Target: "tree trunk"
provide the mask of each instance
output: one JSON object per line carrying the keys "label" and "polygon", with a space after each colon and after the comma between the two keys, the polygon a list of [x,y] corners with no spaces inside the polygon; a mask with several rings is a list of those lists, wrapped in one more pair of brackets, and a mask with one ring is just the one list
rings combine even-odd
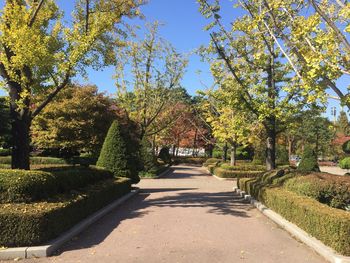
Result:
{"label": "tree trunk", "polygon": [[10,93],[10,112],[11,118],[12,150],[11,169],[19,169],[30,170],[30,160],[29,156],[30,152],[30,131],[31,119],[29,109],[29,99],[25,99],[21,110],[18,110],[17,103],[20,98],[20,94],[22,89],[18,83],[13,82],[9,83]]}
{"label": "tree trunk", "polygon": [[227,142],[225,142],[225,144],[223,148],[223,154],[222,158],[225,163],[227,160],[227,155],[228,149]]}
{"label": "tree trunk", "polygon": [[[267,135],[266,148],[266,167],[268,171],[276,168],[276,116],[272,114],[266,120],[265,127]],[[274,48],[273,44],[271,44],[271,54],[268,60],[267,75],[267,82],[268,92],[269,106],[271,109],[275,109],[276,103],[276,98],[278,95],[278,93],[275,81],[275,63]],[[270,43],[273,43],[273,39],[272,38]]]}
{"label": "tree trunk", "polygon": [[196,152],[197,141],[197,137],[198,129],[196,129],[195,132],[193,144],[193,148],[192,155],[194,158],[196,156],[195,152]]}
{"label": "tree trunk", "polygon": [[293,140],[291,136],[288,136],[288,156],[290,161],[291,159],[293,144]]}
{"label": "tree trunk", "polygon": [[275,128],[269,128],[271,129],[267,129],[266,154],[266,167],[268,171],[276,168],[276,133]]}
{"label": "tree trunk", "polygon": [[230,165],[233,166],[237,165],[236,164],[236,145],[234,144],[232,144],[231,147],[230,161]]}
{"label": "tree trunk", "polygon": [[176,145],[174,144],[173,143],[172,152],[173,157],[175,157]]}

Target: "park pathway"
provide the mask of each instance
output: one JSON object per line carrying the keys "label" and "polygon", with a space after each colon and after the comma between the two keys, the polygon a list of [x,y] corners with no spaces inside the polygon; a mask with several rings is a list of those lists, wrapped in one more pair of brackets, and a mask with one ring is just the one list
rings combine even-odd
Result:
{"label": "park pathway", "polygon": [[234,181],[220,181],[206,174],[204,168],[180,165],[173,167],[173,172],[161,179],[151,180],[143,180],[139,185],[141,192],[75,238],[59,251],[57,255],[49,258],[24,260],[21,262],[136,262],[149,263],[164,262],[168,263],[177,262],[203,263],[230,262],[284,262],[326,262],[307,247],[294,239],[286,232],[278,227],[249,205],[242,202],[232,191]]}

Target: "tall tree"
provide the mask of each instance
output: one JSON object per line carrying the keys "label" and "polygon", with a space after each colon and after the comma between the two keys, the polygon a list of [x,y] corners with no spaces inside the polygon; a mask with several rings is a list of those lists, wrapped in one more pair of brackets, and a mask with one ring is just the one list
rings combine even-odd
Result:
{"label": "tall tree", "polygon": [[247,0],[242,1],[247,5],[260,5],[256,17],[256,18],[265,30],[270,34],[292,68],[296,75],[302,81],[304,92],[310,94],[309,99],[314,100],[318,98],[325,98],[326,92],[330,89],[337,95],[344,104],[350,107],[349,94],[348,89],[341,84],[338,80],[346,76],[350,75],[350,65],[349,61],[350,51],[349,37],[350,29],[349,21],[350,15],[350,6],[347,1],[335,0],[330,0],[320,1],[312,0],[308,1],[304,0],[293,1],[289,0],[273,0],[273,1],[261,0],[257,1]]}
{"label": "tall tree", "polygon": [[[127,113],[132,120],[139,124],[140,132],[140,139],[142,140],[144,136],[153,136],[165,129],[180,116],[181,112],[176,110],[181,108],[176,106],[182,103],[184,99],[189,99],[186,91],[180,86],[180,82],[184,73],[187,64],[187,60],[183,55],[178,53],[169,43],[161,39],[158,35],[158,22],[149,26],[149,31],[143,41],[138,41],[130,42],[128,47],[119,59],[125,63],[120,63],[116,70],[116,74],[118,93],[118,103]],[[129,82],[125,76],[131,72],[132,77]]]}
{"label": "tall tree", "polygon": [[[80,73],[85,74],[84,70],[88,65],[96,69],[115,62],[115,53],[124,43],[125,30],[120,26],[123,17],[133,17],[138,15],[137,7],[140,2],[132,0],[76,0],[70,21],[66,23],[63,19],[63,13],[56,4],[54,0],[32,0],[28,1],[18,0],[6,0],[0,16],[0,75],[5,83],[6,89],[10,96],[10,107],[12,123],[13,146],[12,153],[12,168],[29,169],[29,139],[31,122],[53,99],[69,82],[72,77]],[[32,104],[32,98],[44,90],[49,90],[48,95],[35,105]]]}
{"label": "tall tree", "polygon": [[246,112],[240,111],[238,105],[239,102],[234,99],[227,91],[225,86],[221,86],[220,88],[214,91],[208,90],[204,93],[208,103],[203,105],[206,110],[206,114],[207,122],[211,125],[214,137],[219,141],[230,145],[231,154],[230,159],[230,163],[232,166],[236,165],[236,150],[239,145],[248,143],[250,132],[255,120]]}
{"label": "tall tree", "polygon": [[[98,155],[106,134],[112,122],[117,116],[116,110],[111,100],[98,91],[96,86],[87,86],[69,85],[54,98],[52,103],[43,109],[42,113],[33,120],[32,129],[32,141],[35,146],[42,149],[56,149],[71,153],[76,152],[89,152],[96,156]],[[36,99],[40,100],[41,94]]]}
{"label": "tall tree", "polygon": [[337,131],[341,134],[345,136],[349,136],[350,134],[350,125],[348,120],[347,115],[344,111],[341,111],[337,121]]}
{"label": "tall tree", "polygon": [[11,140],[11,132],[10,115],[10,111],[7,99],[4,97],[0,97],[0,147],[4,147],[8,148],[10,146]]}
{"label": "tall tree", "polygon": [[268,170],[274,169],[276,165],[275,161],[276,157],[276,137],[281,128],[289,117],[302,106],[304,101],[301,95],[300,88],[300,80],[291,76],[291,68],[287,65],[283,63],[283,55],[278,49],[274,40],[268,32],[262,28],[262,24],[258,21],[256,17],[259,12],[259,5],[252,1],[248,3],[240,2],[242,7],[247,14],[232,22],[231,30],[227,30],[221,21],[219,0],[211,4],[206,0],[200,0],[200,10],[205,17],[213,18],[207,29],[212,31],[210,35],[212,40],[211,44],[207,51],[218,54],[221,60],[212,63],[212,72],[217,82],[226,87],[226,91],[227,95],[236,100],[236,109],[241,108],[243,112],[248,111],[256,117],[261,122],[265,129],[266,135],[266,165]]}

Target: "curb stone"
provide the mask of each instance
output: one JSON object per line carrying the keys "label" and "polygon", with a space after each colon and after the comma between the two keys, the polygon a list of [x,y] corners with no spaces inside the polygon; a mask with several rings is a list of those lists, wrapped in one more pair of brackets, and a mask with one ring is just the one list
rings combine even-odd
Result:
{"label": "curb stone", "polygon": [[0,260],[19,259],[30,258],[43,257],[47,257],[51,255],[61,247],[65,243],[69,241],[88,227],[108,213],[123,203],[137,194],[141,190],[138,188],[133,190],[129,193],[119,198],[113,202],[94,213],[77,224],[57,238],[45,245],[39,246],[23,247],[0,249]]}
{"label": "curb stone", "polygon": [[[260,202],[257,201],[250,196],[251,195],[243,195],[246,200],[249,200],[245,197],[249,196],[250,202],[253,205],[263,214],[279,226],[284,229],[288,232],[294,237],[302,242],[311,248],[317,253],[323,257],[328,261],[334,263],[350,263],[350,256],[343,256],[338,254],[331,248],[327,246],[320,241],[313,237],[303,230],[299,228],[299,227],[283,218],[282,216],[268,208]],[[233,191],[242,196],[243,191],[234,186]]]}

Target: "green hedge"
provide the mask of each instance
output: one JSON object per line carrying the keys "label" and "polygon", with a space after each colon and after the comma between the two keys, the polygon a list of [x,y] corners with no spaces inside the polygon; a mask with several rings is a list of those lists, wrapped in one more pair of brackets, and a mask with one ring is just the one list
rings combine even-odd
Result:
{"label": "green hedge", "polygon": [[[70,163],[64,159],[60,158],[50,157],[30,157],[30,163],[33,164],[65,164]],[[11,156],[0,156],[0,164],[11,164]]]}
{"label": "green hedge", "polygon": [[292,192],[279,188],[266,188],[263,193],[261,201],[288,220],[294,223],[313,236],[343,255],[350,256],[350,213],[342,210],[336,209],[320,203],[317,201],[306,197],[300,196]]}
{"label": "green hedge", "polygon": [[215,165],[219,164],[222,160],[220,159],[214,158],[211,158],[207,159],[205,163],[203,163],[204,166]]}
{"label": "green hedge", "polygon": [[206,157],[185,157],[177,156],[179,157],[175,157],[173,161],[174,164],[179,164],[183,163],[184,164],[196,164],[201,165],[205,163],[207,159]]}
{"label": "green hedge", "polygon": [[40,245],[58,236],[86,217],[105,206],[119,197],[131,191],[131,179],[123,178],[118,179],[112,179],[101,181],[93,185],[90,185],[76,192],[58,196],[54,199],[47,202],[43,202],[27,204],[23,203],[7,204],[0,204],[0,246],[8,247],[27,246]]}
{"label": "green hedge", "polygon": [[288,220],[294,223],[316,238],[320,240],[340,253],[346,255],[350,255],[350,213],[339,209],[332,208],[313,199],[308,197],[302,196],[283,188],[283,184],[287,184],[288,180],[295,180],[297,173],[289,173],[285,170],[280,170],[266,173],[258,178],[242,178],[238,179],[238,187],[243,190],[281,215]]}
{"label": "green hedge", "polygon": [[350,169],[350,157],[347,157],[343,159],[339,162],[339,167],[343,169]]}
{"label": "green hedge", "polygon": [[112,173],[106,170],[97,168],[90,168],[79,167],[75,168],[48,168],[41,171],[9,170],[4,169],[0,171],[0,203],[15,202],[31,202],[45,199],[53,196],[58,193],[62,193],[77,189],[96,182],[102,180],[108,179],[113,177]]}
{"label": "green hedge", "polygon": [[251,178],[252,177],[254,178],[259,176],[264,172],[260,171],[256,171],[242,170],[229,170],[218,167],[219,168],[214,169],[214,174],[219,177],[224,178],[234,178],[247,177]]}
{"label": "green hedge", "polygon": [[11,149],[0,149],[0,156],[7,156],[11,155]]}
{"label": "green hedge", "polygon": [[220,168],[228,170],[232,170],[247,171],[264,171],[266,170],[266,166],[262,165],[256,165],[248,163],[237,164],[236,166],[231,166],[231,165],[227,163],[224,163],[220,165]]}
{"label": "green hedge", "polygon": [[350,208],[350,177],[339,176],[319,173],[313,173],[306,176],[298,176],[289,180],[284,184],[284,188],[297,194],[305,196],[310,197],[320,202],[328,205],[335,208],[344,209]]}
{"label": "green hedge", "polygon": [[163,172],[167,170],[170,167],[166,165],[160,165],[162,166],[157,166],[153,167],[149,170],[147,171],[143,171],[139,172],[140,179],[141,178],[155,178]]}

